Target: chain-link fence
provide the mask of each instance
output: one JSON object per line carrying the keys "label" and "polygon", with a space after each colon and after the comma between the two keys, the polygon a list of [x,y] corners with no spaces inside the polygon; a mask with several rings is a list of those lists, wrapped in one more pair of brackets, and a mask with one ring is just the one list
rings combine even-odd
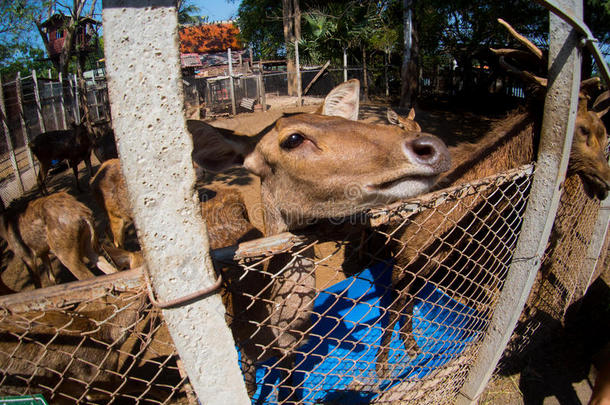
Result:
{"label": "chain-link fence", "polygon": [[[255,403],[369,403],[449,403],[455,397],[483,338],[508,269],[518,235],[531,179],[531,165],[505,173],[437,192],[390,207],[369,211],[365,216],[320,224],[325,232],[305,233],[287,243],[273,239],[252,241],[230,261],[214,252],[216,270],[223,274],[222,292],[227,310],[227,320],[235,338],[246,382]],[[138,269],[96,279],[7,296],[0,300],[3,311],[0,350],[0,391],[4,396],[41,393],[53,403],[188,403],[190,388],[158,310],[147,301],[146,284]],[[453,225],[440,231],[439,217]]]}
{"label": "chain-link fence", "polygon": [[[553,230],[540,270],[516,329],[500,363],[497,372],[503,372],[520,369],[530,353],[542,344],[552,339],[564,323],[568,308],[582,298],[590,284],[601,270],[588,268],[586,264],[589,246],[594,242],[594,231],[600,210],[600,201],[588,196],[582,181],[578,175],[572,175],[566,178],[559,208],[554,223]],[[608,235],[600,253],[598,267],[603,266],[608,249]]]}
{"label": "chain-link fence", "polygon": [[114,276],[58,287],[6,296],[2,300],[0,356],[0,395],[21,395],[40,393],[52,404],[77,403],[127,404],[132,403],[185,403],[191,391],[186,377],[181,370],[171,339],[158,311],[148,303],[141,272],[131,271]]}
{"label": "chain-link fence", "polygon": [[[5,204],[19,197],[36,184],[36,171],[38,166],[27,145],[30,140],[39,133],[50,131],[68,129],[71,122],[81,122],[79,105],[78,88],[75,76],[71,75],[64,79],[60,77],[56,79],[39,77],[34,70],[31,75],[25,77],[17,76],[14,80],[1,83],[0,111],[1,129],[4,142],[0,142],[0,197]],[[87,99],[92,121],[107,121],[110,116],[105,76],[95,76],[87,82]]]}

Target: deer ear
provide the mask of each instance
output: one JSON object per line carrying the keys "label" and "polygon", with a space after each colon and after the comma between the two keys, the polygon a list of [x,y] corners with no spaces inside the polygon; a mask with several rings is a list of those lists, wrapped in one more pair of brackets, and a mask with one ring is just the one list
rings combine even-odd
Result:
{"label": "deer ear", "polygon": [[388,108],[387,111],[387,119],[390,124],[394,125],[398,125],[399,123],[398,114],[393,110]]}
{"label": "deer ear", "polygon": [[218,172],[233,167],[242,165],[245,159],[253,150],[254,146],[249,137],[237,135],[229,130],[214,127],[201,121],[191,120],[187,120],[187,126],[193,138],[193,147],[192,158],[194,163],[207,170],[214,172]]}
{"label": "deer ear", "polygon": [[322,106],[322,115],[343,117],[344,118],[355,121],[358,119],[359,103],[359,95],[360,85],[358,79],[352,79],[335,87],[326,97]]}
{"label": "deer ear", "polygon": [[412,120],[416,119],[415,118],[415,112],[414,108],[411,108],[407,117],[407,119]]}

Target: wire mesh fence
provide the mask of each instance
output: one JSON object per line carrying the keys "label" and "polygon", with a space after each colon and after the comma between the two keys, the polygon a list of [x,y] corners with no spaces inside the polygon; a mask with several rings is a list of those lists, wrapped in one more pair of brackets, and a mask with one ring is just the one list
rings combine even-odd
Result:
{"label": "wire mesh fence", "polygon": [[[565,181],[560,203],[547,249],[537,278],[510,342],[505,351],[503,359],[498,366],[498,371],[518,369],[530,353],[545,342],[549,341],[564,323],[569,307],[583,297],[594,277],[595,272],[599,273],[599,269],[590,269],[585,265],[589,246],[593,241],[593,233],[600,210],[600,201],[588,195],[579,175],[571,175]],[[608,247],[608,239],[601,250],[598,267],[603,266]]]}
{"label": "wire mesh fence", "polygon": [[189,388],[187,379],[182,372],[171,340],[158,311],[148,303],[141,273],[130,271],[115,277],[100,278],[92,281],[57,287],[5,297],[2,303],[0,357],[0,395],[21,395],[40,393],[51,403],[118,403],[188,403]]}
{"label": "wire mesh fence", "polygon": [[[79,105],[78,89],[75,76],[54,79],[45,77],[39,77],[34,70],[31,75],[23,77],[17,76],[15,80],[2,82],[0,88],[2,95],[0,99],[2,113],[0,117],[2,125],[0,128],[5,142],[0,142],[0,196],[5,204],[21,196],[36,184],[37,163],[26,145],[33,137],[43,132],[68,129],[71,123],[81,121]],[[87,84],[87,97],[92,122],[108,120],[110,115],[105,77],[95,76]]]}
{"label": "wire mesh fence", "polygon": [[[235,339],[246,384],[254,403],[450,403],[459,391],[484,335],[509,266],[519,231],[530,184],[532,167],[527,166],[491,177],[436,192],[400,204],[369,211],[366,215],[323,222],[286,243],[271,239],[250,241],[230,257],[213,252],[216,270],[223,275],[222,296],[227,309],[226,318]],[[3,310],[0,322],[0,395],[42,394],[53,403],[195,403],[159,310],[150,305],[140,269],[95,279],[6,296],[0,300]]]}

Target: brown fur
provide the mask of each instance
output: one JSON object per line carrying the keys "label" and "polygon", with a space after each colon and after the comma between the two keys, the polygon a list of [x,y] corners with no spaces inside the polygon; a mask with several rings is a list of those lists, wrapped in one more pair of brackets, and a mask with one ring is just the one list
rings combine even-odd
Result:
{"label": "brown fur", "polygon": [[[412,311],[413,300],[409,294],[415,294],[417,282],[413,275],[417,275],[418,279],[429,278],[436,270],[446,266],[454,273],[461,272],[450,255],[454,251],[476,249],[475,244],[466,241],[471,239],[460,230],[460,222],[470,227],[469,233],[475,234],[477,226],[481,227],[482,223],[475,224],[472,212],[478,209],[478,215],[503,215],[491,213],[489,204],[472,205],[477,197],[468,197],[444,210],[448,215],[437,212],[422,214],[420,218],[426,218],[426,228],[434,232],[419,232],[421,226],[415,218],[414,223],[401,229],[396,263],[391,280],[398,291],[398,296],[389,309],[389,324],[384,335],[377,361],[378,372],[383,375],[387,372],[388,346],[399,313]],[[464,183],[495,174],[530,162],[535,159],[535,147],[540,129],[542,113],[541,108],[531,107],[528,112],[514,112],[497,124],[485,137],[473,144],[462,144],[450,149],[452,156],[452,169],[440,177],[437,188]],[[607,141],[606,131],[598,115],[586,109],[586,99],[583,95],[581,100],[570,158],[569,173],[578,173],[594,195],[605,199],[610,182],[610,169],[604,154]],[[411,317],[401,327],[405,348],[414,354],[419,350],[411,333]],[[477,257],[477,265],[470,264],[471,269],[484,263],[488,269],[496,258],[486,252],[479,251],[471,257]],[[463,289],[476,283],[466,283],[465,275],[452,280]],[[448,275],[442,275],[443,280],[446,284]],[[494,207],[498,212],[502,212],[502,207]]]}
{"label": "brown fur", "polygon": [[23,206],[18,206],[3,212],[0,218],[0,234],[7,242],[10,249],[24,262],[31,274],[37,287],[41,286],[40,274],[37,259],[41,259],[48,269],[49,278],[53,278],[51,263],[48,256],[49,252],[53,253],[63,265],[67,267],[77,279],[85,279],[93,275],[84,263],[82,258],[87,258],[91,264],[96,265],[106,272],[116,271],[98,253],[97,239],[93,225],[93,216],[91,210],[67,193],[62,192],[34,200]]}
{"label": "brown fur", "polygon": [[[125,329],[134,325],[145,303],[145,295],[136,300],[130,299],[124,301],[110,297],[100,302],[87,302],[69,310],[60,311],[19,313],[19,323],[11,322],[12,318],[7,318],[0,336],[0,394],[5,395],[22,395],[26,393],[39,392],[46,386],[49,392],[42,391],[50,404],[72,404],[76,402],[68,397],[78,398],[87,392],[86,398],[97,403],[102,403],[101,399],[107,400],[107,396],[101,393],[116,391],[124,381],[118,373],[119,349],[129,335]],[[20,339],[26,326],[28,331],[27,339]],[[30,319],[32,323],[26,324],[24,319]]]}
{"label": "brown fur", "polygon": [[[415,135],[391,126],[365,124],[349,120],[357,116],[359,82],[351,81],[331,91],[320,110],[328,115],[300,114],[281,118],[253,137],[241,136],[199,121],[187,121],[194,145],[192,157],[195,164],[207,170],[220,170],[242,163],[249,170],[261,178],[261,199],[263,204],[265,235],[269,236],[287,230],[307,226],[311,220],[347,215],[358,212],[365,207],[415,195],[428,190],[441,172],[449,167],[448,152],[443,143],[431,135]],[[306,340],[315,291],[313,252],[311,248],[296,257],[287,254],[274,257],[266,270],[243,273],[243,269],[229,269],[225,275],[225,300],[234,336],[242,351],[246,384],[251,396],[254,392],[255,363],[273,356],[280,358],[278,366],[286,371],[284,381],[288,387],[294,360],[292,352]],[[212,248],[236,243],[254,231],[247,218],[241,197],[224,191],[216,191],[216,197],[202,203]],[[300,139],[290,147],[284,145],[296,134]],[[230,224],[227,216],[234,217]]]}
{"label": "brown fur", "polygon": [[597,355],[598,358],[596,362],[597,374],[591,397],[588,403],[590,405],[610,405],[610,343]]}
{"label": "brown fur", "polygon": [[116,247],[124,247],[125,229],[128,224],[132,222],[132,211],[128,197],[126,184],[120,169],[120,161],[116,158],[105,161],[99,168],[95,175],[90,182],[90,187],[93,195],[97,202],[104,210],[108,217],[108,224]]}
{"label": "brown fur", "polygon": [[[290,229],[298,229],[308,225],[315,219],[347,216],[361,211],[365,208],[390,202],[416,195],[426,191],[432,186],[439,174],[449,168],[448,152],[441,140],[430,135],[407,132],[393,126],[368,124],[348,120],[342,116],[327,116],[315,114],[299,114],[281,118],[257,135],[248,137],[222,131],[200,121],[186,121],[197,149],[193,151],[193,160],[198,166],[211,170],[221,170],[243,162],[244,167],[261,178],[261,194],[265,220],[265,235],[271,235]],[[282,146],[293,134],[304,138],[299,145],[291,149]],[[400,190],[390,189],[388,184],[400,180]]]}
{"label": "brown fur", "polygon": [[47,173],[50,168],[53,160],[68,160],[73,171],[77,190],[81,191],[78,180],[78,165],[81,161],[85,162],[89,175],[92,176],[92,170],[90,161],[90,157],[92,145],[92,140],[84,123],[78,125],[72,124],[72,129],[45,132],[37,135],[30,141],[29,146],[33,153],[40,163],[40,168],[37,179],[39,187],[42,193],[48,194],[45,184]]}
{"label": "brown fur", "polygon": [[390,109],[387,110],[387,119],[390,124],[399,126],[401,128],[407,131],[421,132],[422,130],[419,124],[415,120],[415,111],[412,107],[407,117],[403,117],[397,114],[394,110]]}

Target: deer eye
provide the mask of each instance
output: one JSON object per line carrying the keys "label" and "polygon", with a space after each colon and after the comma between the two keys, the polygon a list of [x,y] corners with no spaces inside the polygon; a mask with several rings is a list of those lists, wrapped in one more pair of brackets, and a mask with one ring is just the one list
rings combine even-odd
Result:
{"label": "deer eye", "polygon": [[293,149],[299,146],[303,143],[305,139],[302,135],[297,133],[293,133],[281,142],[280,146],[284,149]]}
{"label": "deer eye", "polygon": [[581,126],[580,129],[583,135],[587,136],[590,135],[591,132],[590,129],[584,126]]}

